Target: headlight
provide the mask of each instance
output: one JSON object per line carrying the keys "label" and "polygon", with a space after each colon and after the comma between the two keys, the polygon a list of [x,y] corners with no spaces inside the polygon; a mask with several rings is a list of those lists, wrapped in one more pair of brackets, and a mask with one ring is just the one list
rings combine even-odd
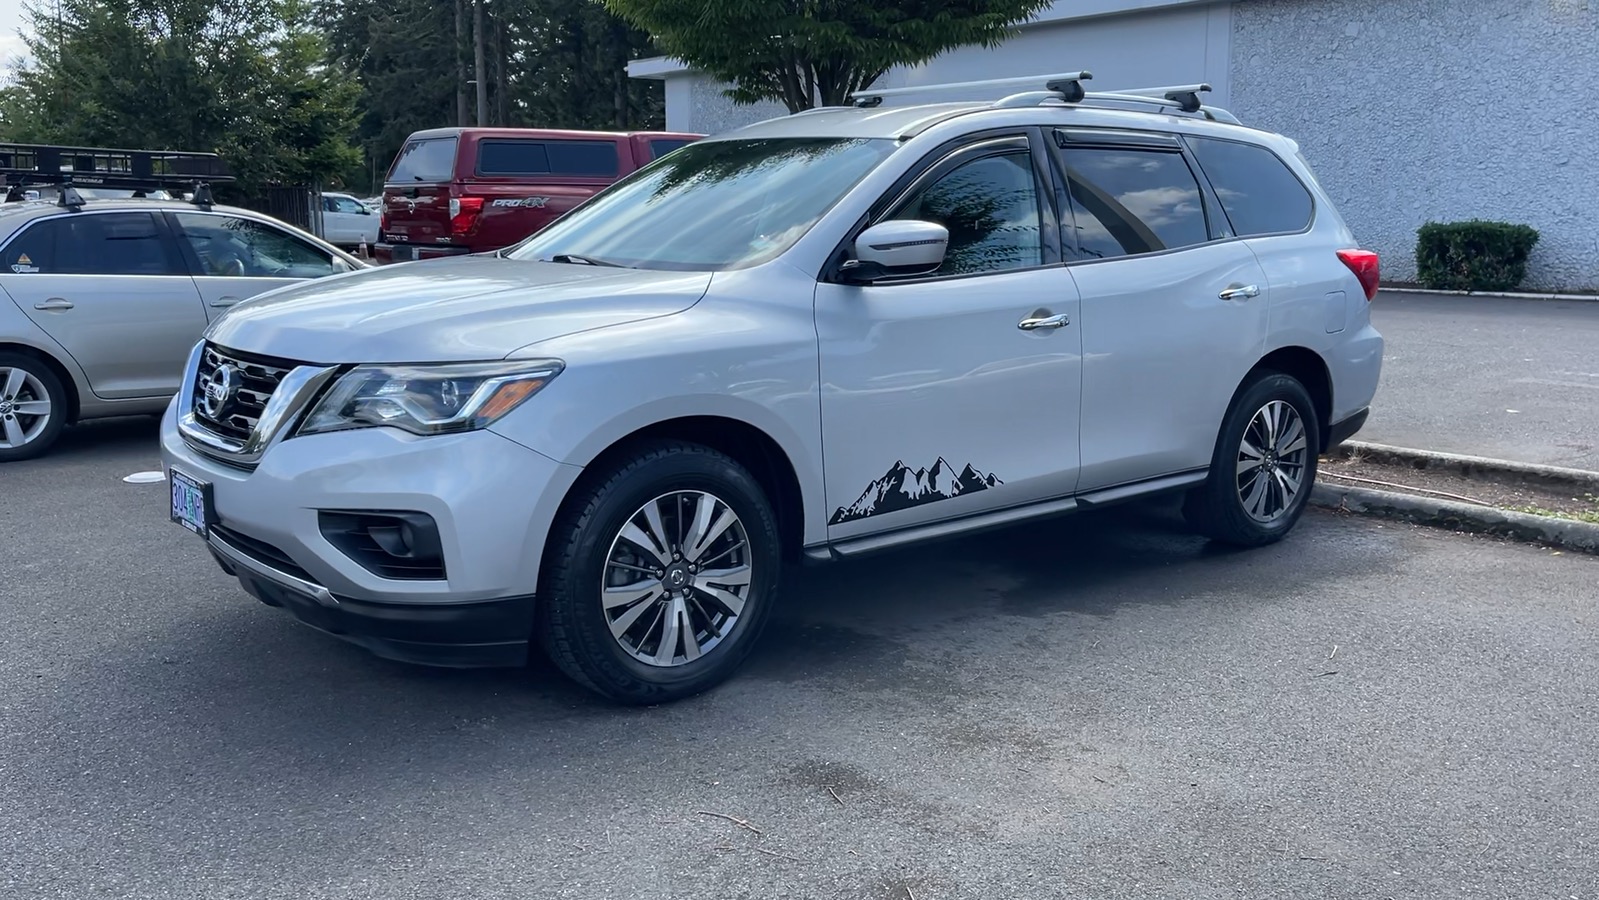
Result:
{"label": "headlight", "polygon": [[360,366],[343,375],[315,407],[297,431],[301,435],[383,426],[396,427],[420,436],[453,433],[483,428],[499,419],[539,391],[565,367],[558,359],[446,365]]}

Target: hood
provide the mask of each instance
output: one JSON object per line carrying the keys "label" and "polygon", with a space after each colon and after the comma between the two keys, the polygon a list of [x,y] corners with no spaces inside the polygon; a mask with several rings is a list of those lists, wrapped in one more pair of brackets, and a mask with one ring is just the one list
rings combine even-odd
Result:
{"label": "hood", "polygon": [[712,274],[656,271],[480,257],[457,258],[387,266],[305,282],[265,293],[233,307],[207,330],[207,338],[236,351],[317,363],[455,362],[499,359],[526,345],[581,331],[672,314],[693,306],[707,291]]}

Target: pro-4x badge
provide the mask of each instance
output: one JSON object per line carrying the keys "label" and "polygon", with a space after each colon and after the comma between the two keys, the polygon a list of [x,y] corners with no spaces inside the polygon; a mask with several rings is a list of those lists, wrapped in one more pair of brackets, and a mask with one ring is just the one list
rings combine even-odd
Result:
{"label": "pro-4x badge", "polygon": [[549,197],[534,197],[497,199],[491,202],[490,206],[502,208],[545,208],[550,199]]}

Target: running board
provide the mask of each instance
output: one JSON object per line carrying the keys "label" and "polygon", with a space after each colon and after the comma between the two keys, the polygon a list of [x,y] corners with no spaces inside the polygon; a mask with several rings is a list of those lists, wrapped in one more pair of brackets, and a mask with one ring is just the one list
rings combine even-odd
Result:
{"label": "running board", "polygon": [[864,556],[916,543],[971,534],[1005,527],[1033,520],[1054,517],[1083,508],[1100,507],[1204,483],[1209,469],[1197,470],[1106,488],[1073,497],[1045,501],[876,534],[806,547],[802,552],[806,562],[819,564]]}
{"label": "running board", "polygon": [[1208,468],[1191,471],[1102,489],[1079,495],[1075,498],[1080,505],[1087,507],[1095,507],[1108,505],[1156,493],[1188,487],[1204,482],[1208,476]]}

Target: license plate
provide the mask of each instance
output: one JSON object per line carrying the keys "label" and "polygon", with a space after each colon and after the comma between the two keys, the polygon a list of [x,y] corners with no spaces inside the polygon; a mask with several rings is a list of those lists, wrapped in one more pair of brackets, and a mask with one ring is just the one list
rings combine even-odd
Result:
{"label": "license plate", "polygon": [[176,470],[170,470],[169,475],[172,504],[171,519],[201,537],[207,537],[210,521],[210,485],[199,481]]}
{"label": "license plate", "polygon": [[415,249],[409,246],[397,245],[392,248],[391,253],[392,258],[397,261],[409,261],[415,259]]}

